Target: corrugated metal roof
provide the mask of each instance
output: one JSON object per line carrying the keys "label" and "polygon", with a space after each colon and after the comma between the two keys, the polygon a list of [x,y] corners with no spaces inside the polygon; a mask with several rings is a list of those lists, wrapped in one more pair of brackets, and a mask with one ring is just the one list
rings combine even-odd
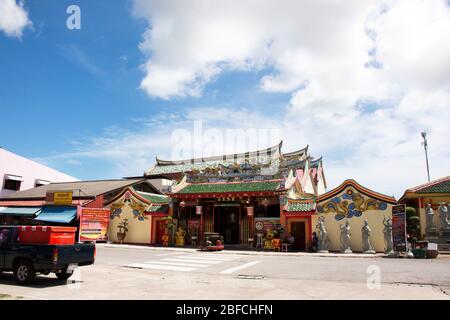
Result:
{"label": "corrugated metal roof", "polygon": [[82,181],[63,183],[53,183],[35,188],[10,194],[1,198],[0,200],[29,199],[38,199],[45,198],[47,191],[65,191],[74,190],[73,197],[94,197],[115,190],[123,188],[127,186],[132,185],[145,180],[146,179],[118,179],[116,180],[104,180]]}

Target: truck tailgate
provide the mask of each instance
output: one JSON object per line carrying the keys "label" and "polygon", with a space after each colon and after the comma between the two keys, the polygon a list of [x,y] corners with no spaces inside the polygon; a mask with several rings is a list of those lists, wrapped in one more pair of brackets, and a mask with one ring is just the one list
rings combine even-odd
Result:
{"label": "truck tailgate", "polygon": [[57,265],[66,264],[74,264],[85,265],[94,263],[95,248],[95,244],[91,243],[79,243],[81,244],[69,245],[55,245],[54,248],[57,249],[58,256]]}

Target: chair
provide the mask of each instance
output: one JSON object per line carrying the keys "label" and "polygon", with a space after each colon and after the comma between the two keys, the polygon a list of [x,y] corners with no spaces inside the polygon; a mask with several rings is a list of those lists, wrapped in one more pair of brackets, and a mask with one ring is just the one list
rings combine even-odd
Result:
{"label": "chair", "polygon": [[274,251],[280,251],[281,247],[281,240],[279,239],[273,239],[272,242],[272,244]]}
{"label": "chair", "polygon": [[253,248],[253,246],[254,238],[248,238],[249,248]]}
{"label": "chair", "polygon": [[191,244],[193,247],[197,247],[198,243],[198,239],[197,236],[192,236],[191,239]]}
{"label": "chair", "polygon": [[256,248],[260,248],[263,249],[263,234],[257,234],[257,237]]}
{"label": "chair", "polygon": [[281,251],[288,252],[291,245],[292,244],[286,243],[282,243]]}

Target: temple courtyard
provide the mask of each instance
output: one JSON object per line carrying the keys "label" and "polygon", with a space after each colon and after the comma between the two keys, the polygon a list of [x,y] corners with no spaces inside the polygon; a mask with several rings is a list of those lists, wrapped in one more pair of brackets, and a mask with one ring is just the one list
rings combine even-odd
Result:
{"label": "temple courtyard", "polygon": [[192,249],[156,248],[147,247],[111,245],[98,245],[95,265],[79,268],[68,283],[58,281],[54,275],[39,276],[33,285],[26,287],[17,286],[10,273],[0,274],[0,294],[11,298],[32,299],[203,299],[341,299],[349,300],[364,299],[450,299],[450,255],[441,255],[436,259],[387,258],[380,255],[371,256],[358,254],[347,255],[335,254],[322,255],[307,253],[242,252],[238,251],[210,252],[203,252]]}

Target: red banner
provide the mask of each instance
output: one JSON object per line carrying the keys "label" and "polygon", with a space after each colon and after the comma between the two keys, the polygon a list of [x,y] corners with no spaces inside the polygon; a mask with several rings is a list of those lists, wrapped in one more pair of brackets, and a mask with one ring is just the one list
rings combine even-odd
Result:
{"label": "red banner", "polygon": [[107,234],[108,226],[109,222],[110,210],[106,208],[81,208],[80,223],[79,242],[88,241],[107,241]]}

